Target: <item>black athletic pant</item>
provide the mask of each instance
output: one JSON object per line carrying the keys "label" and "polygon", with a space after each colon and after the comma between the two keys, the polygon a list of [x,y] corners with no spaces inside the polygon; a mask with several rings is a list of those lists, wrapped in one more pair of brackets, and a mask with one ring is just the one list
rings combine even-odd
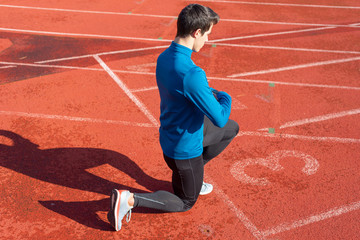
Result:
{"label": "black athletic pant", "polygon": [[206,116],[204,122],[204,127],[203,154],[200,156],[195,158],[183,160],[175,160],[164,155],[164,158],[167,164],[172,171],[172,183],[174,194],[166,191],[159,191],[151,193],[134,193],[135,202],[134,207],[144,207],[162,210],[168,212],[182,212],[191,209],[197,200],[202,186],[204,173],[204,165],[209,161],[221,153],[229,144],[237,134],[239,130],[238,124],[234,120],[229,120],[223,128],[216,127]]}

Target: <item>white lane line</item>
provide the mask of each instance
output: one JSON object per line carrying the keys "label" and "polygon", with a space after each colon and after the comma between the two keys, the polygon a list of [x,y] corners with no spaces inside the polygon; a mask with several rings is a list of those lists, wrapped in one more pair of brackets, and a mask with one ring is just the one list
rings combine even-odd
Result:
{"label": "white lane line", "polygon": [[[259,2],[239,1],[219,0],[197,0],[200,2],[207,2],[224,3],[241,4],[260,5],[277,6],[281,6],[300,7],[321,8],[325,8],[344,9],[360,9],[360,7],[358,6],[350,6],[330,5],[323,5],[305,4],[301,4],[283,3],[279,3],[273,2],[275,3],[267,2]],[[186,0],[188,1],[190,0]]]}
{"label": "white lane line", "polygon": [[[113,124],[134,126],[143,127],[157,127],[153,125],[155,124],[130,122],[126,121],[112,120],[101,119],[80,117],[67,116],[50,114],[44,114],[23,112],[11,111],[6,111],[0,110],[0,114],[3,115],[15,116],[37,118],[46,119],[65,120],[69,121],[86,122],[94,123]],[[345,143],[360,143],[360,139],[343,138],[333,137],[322,137],[306,136],[287,134],[274,134],[252,131],[240,131],[236,137],[247,136],[263,137],[278,138],[285,138],[305,140],[318,141],[336,142]]]}
{"label": "white lane line", "polygon": [[148,87],[137,89],[132,89],[131,92],[140,92],[149,91],[156,90],[159,88],[156,86],[152,86],[154,87]]}
{"label": "white lane line", "polygon": [[[213,43],[215,43],[223,41],[237,40],[254,38],[263,37],[273,36],[298,33],[305,32],[318,31],[332,29],[338,28],[335,26],[324,25],[327,27],[312,28],[306,29],[294,30],[278,32],[269,33],[263,34],[259,34],[243,36],[227,38],[218,39],[210,41]],[[346,25],[344,26],[351,27],[359,27],[359,23],[354,23],[352,24]]]}
{"label": "white lane line", "polygon": [[29,30],[23,29],[5,28],[1,27],[0,29],[1,31],[14,32],[29,33],[34,34],[38,34],[51,35],[58,36],[79,37],[92,37],[96,38],[115,39],[123,39],[135,41],[135,40],[142,41],[166,42],[170,42],[173,40],[162,39],[146,38],[132,37],[120,36],[108,35],[90,34],[70,33],[59,32],[47,31]]}
{"label": "white lane line", "polygon": [[59,68],[64,69],[81,70],[86,70],[101,71],[105,71],[102,69],[98,68],[80,67],[67,66],[59,65],[55,65],[37,64],[29,63],[11,62],[4,62],[0,61],[0,64],[7,64],[15,66],[35,67],[50,68]]}
{"label": "white lane line", "polygon": [[107,124],[113,124],[124,125],[142,127],[154,127],[153,124],[145,123],[140,123],[124,121],[114,120],[110,120],[93,118],[77,117],[60,115],[46,114],[32,113],[24,112],[8,111],[4,111],[0,110],[0,115],[5,115],[23,117],[37,118],[44,119],[65,120],[69,121],[84,122]]}
{"label": "white lane line", "polygon": [[248,108],[247,106],[237,99],[238,98],[233,97],[232,100],[232,109],[237,110],[243,110]]}
{"label": "white lane line", "polygon": [[[123,53],[127,53],[144,51],[157,49],[161,49],[169,47],[169,45],[164,45],[166,46],[158,46],[143,48],[130,49],[113,51],[107,52],[96,53],[95,55],[100,56],[106,55],[110,55]],[[79,59],[84,58],[93,57],[94,55],[95,54],[86,54],[88,55],[83,55],[68,57],[64,58],[52,59],[35,62],[38,63],[44,63],[57,62],[62,61]]]}
{"label": "white lane line", "polygon": [[[335,29],[337,27],[330,26],[326,26],[328,27],[311,28],[307,29],[294,30],[277,32],[263,34],[259,34],[243,36],[227,38],[218,39],[210,41],[213,43],[215,43],[223,41],[237,40],[254,38],[263,37],[273,36],[280,35],[291,34],[305,32],[318,31],[331,29]],[[354,23],[352,24],[346,25],[344,26],[353,27],[358,27],[359,25],[359,23]]]}
{"label": "white lane line", "polygon": [[[115,12],[103,11],[81,10],[71,9],[51,8],[39,7],[24,6],[10,5],[0,4],[0,7],[12,8],[25,9],[39,10],[52,11],[65,12],[80,13],[95,14],[114,15],[127,16],[146,17],[161,18],[172,19],[171,22],[178,18],[176,16],[158,15],[154,14],[128,13]],[[221,21],[234,22],[252,23],[267,24],[291,25],[300,26],[321,26],[344,27],[352,27],[356,28],[357,26],[346,25],[336,24],[326,24],[304,23],[283,22],[265,21],[252,20],[230,19],[221,19]]]}
{"label": "white lane line", "polygon": [[17,66],[3,66],[1,67],[0,68],[0,69],[4,69],[13,68]]}
{"label": "white lane line", "polygon": [[118,77],[103,61],[99,56],[95,55],[94,56],[95,59],[102,67],[112,78],[125,93],[138,107],[148,118],[154,125],[154,126],[158,127],[160,125],[159,124],[155,118],[153,116],[148,110],[144,104],[138,99]]}
{"label": "white lane line", "polygon": [[[106,71],[102,68],[98,68],[84,67],[64,66],[65,65],[58,65],[38,64],[27,63],[11,62],[1,62],[0,60],[0,64],[9,64],[15,66],[33,67],[48,68],[54,68],[65,69],[76,70],[95,71],[102,71],[100,72]],[[150,75],[155,75],[155,73],[141,72],[132,71],[122,70],[113,70],[113,72],[129,74],[133,74]]]}
{"label": "white lane line", "polygon": [[0,4],[0,7],[14,8],[23,9],[42,10],[49,11],[68,12],[77,13],[99,14],[108,15],[112,15],[131,16],[137,16],[148,17],[167,18],[175,18],[176,16],[157,15],[151,14],[146,14],[130,13],[132,14],[126,13],[117,12],[103,11],[86,10],[74,9],[70,9],[54,8],[36,7],[28,6],[10,5]]}
{"label": "white lane line", "polygon": [[312,215],[304,219],[299,220],[291,222],[287,222],[282,224],[278,226],[267,230],[261,231],[261,235],[264,237],[276,234],[294,229],[307,225],[325,220],[331,218],[339,216],[343,214],[358,210],[360,209],[360,201],[358,202],[354,202],[350,204],[339,207],[334,208],[329,210],[325,212],[314,215]]}
{"label": "white lane line", "polygon": [[300,135],[289,134],[277,133],[268,133],[253,131],[240,131],[236,137],[245,136],[261,137],[276,138],[282,138],[297,139],[301,140],[318,141],[330,142],[347,143],[360,143],[360,139],[347,138],[331,137],[308,136]]}
{"label": "white lane line", "polygon": [[256,239],[262,239],[262,235],[261,233],[257,228],[248,218],[242,211],[238,209],[235,205],[230,199],[219,187],[213,180],[208,177],[206,177],[207,181],[211,183],[213,186],[214,191],[224,202],[229,208],[232,212],[234,212],[236,216],[244,225],[251,233]]}
{"label": "white lane line", "polygon": [[301,26],[311,26],[316,27],[314,26],[321,27],[328,27],[335,28],[339,27],[350,28],[359,28],[359,26],[353,25],[335,24],[315,23],[308,23],[292,22],[288,22],[268,21],[252,20],[232,19],[221,19],[221,21],[229,22],[248,23],[263,24],[282,25]]}
{"label": "white lane line", "polygon": [[[360,51],[346,51],[334,50],[318,49],[296,48],[287,47],[267,46],[252,45],[236,44],[218,43],[215,45],[219,46],[232,47],[255,48],[261,49],[282,50],[296,51],[315,52],[334,53],[353,54],[360,54]],[[162,46],[158,46],[143,48],[131,49],[114,51],[98,53],[96,55],[100,56],[104,55],[108,55],[133,52],[150,50],[167,48],[168,46],[169,45],[164,45]],[[45,60],[36,62],[34,63],[46,63],[62,61],[79,59],[84,58],[91,57],[95,54],[85,54],[87,55],[82,55],[63,58]],[[210,42],[207,44],[211,45],[212,43]]]}
{"label": "white lane line", "polygon": [[280,126],[280,129],[282,129],[297,126],[323,121],[329,120],[332,119],[344,117],[357,114],[360,114],[360,109],[354,109],[352,110],[344,111],[336,113],[326,114],[327,115],[318,116],[310,118],[307,118],[295,121],[288,122]]}
{"label": "white lane line", "polygon": [[280,85],[294,86],[305,87],[311,87],[326,88],[337,89],[356,90],[360,90],[360,87],[343,86],[329,85],[320,84],[302,83],[297,83],[285,82],[273,81],[263,80],[247,79],[229,78],[211,77],[207,77],[207,78],[212,80],[227,81],[239,82],[254,83],[258,83],[262,84],[265,83],[267,84],[272,83]]}
{"label": "white lane line", "polygon": [[[226,81],[235,82],[241,82],[261,84],[267,84],[272,83],[280,85],[294,86],[303,87],[309,87],[326,88],[335,89],[354,90],[359,91],[360,87],[345,86],[331,85],[313,84],[307,83],[299,83],[283,82],[264,80],[246,79],[230,78],[210,77],[206,77],[210,80]],[[0,64],[12,65],[17,66],[39,67],[46,68],[54,68],[67,69],[76,70],[97,71],[104,71],[104,69],[96,68],[82,67],[78,67],[58,65],[35,64],[28,63],[10,62],[0,62]],[[130,71],[124,70],[113,70],[113,72],[120,73],[129,74],[133,74],[146,75],[155,76],[155,73],[143,72]],[[152,86],[151,88],[155,90]]]}
{"label": "white lane line", "polygon": [[215,43],[225,41],[237,40],[254,38],[263,37],[273,36],[289,34],[305,32],[317,31],[329,29],[333,29],[335,27],[323,27],[319,28],[312,28],[308,29],[294,30],[278,32],[271,33],[259,34],[243,36],[227,38],[225,38],[213,40],[210,42]]}
{"label": "white lane line", "polygon": [[[255,48],[260,49],[283,50],[295,51],[316,52],[332,53],[349,54],[360,54],[360,51],[346,51],[334,50],[318,49],[296,48],[287,47],[267,46],[250,45],[236,44],[218,43],[215,45],[219,46],[232,47]],[[100,56],[105,55],[109,55],[123,53],[135,52],[142,51],[150,50],[167,48],[168,46],[169,45],[164,45],[162,46],[157,46],[145,48],[131,49],[114,51],[98,53],[96,55]],[[79,59],[84,58],[92,57],[94,54],[89,54],[85,55],[82,55],[63,58],[45,60],[36,62],[34,63],[46,63],[62,61]],[[212,44],[210,41],[208,44]]]}
{"label": "white lane line", "polygon": [[342,63],[360,60],[360,57],[352,57],[354,58],[349,58],[334,60],[325,61],[309,63],[305,64],[296,65],[278,68],[269,69],[265,70],[249,72],[241,73],[237,74],[233,74],[227,77],[240,77],[256,75],[272,73],[277,72],[292,70],[306,68],[318,66],[328,65],[333,64]]}
{"label": "white lane line", "polygon": [[[350,54],[360,54],[360,51],[349,51],[339,50],[321,49],[301,48],[290,47],[272,46],[253,45],[239,44],[218,43],[217,44],[216,42],[216,46],[232,47],[247,48],[265,49],[278,50],[300,51],[307,52],[316,52],[331,53]],[[209,40],[209,44],[212,44],[211,40],[210,42]]]}
{"label": "white lane line", "polygon": [[[82,67],[66,66],[62,65],[58,65],[38,64],[27,63],[11,62],[1,62],[0,60],[0,64],[9,64],[15,67],[19,66],[28,67],[32,67],[49,68],[53,68],[66,69],[75,70],[94,71],[98,71],[102,72],[106,71],[102,68]],[[155,75],[155,73],[144,72],[140,72],[123,70],[112,70],[112,71],[117,73],[132,74],[151,75]]]}
{"label": "white lane line", "polygon": [[133,74],[144,75],[148,75],[155,76],[155,73],[151,72],[142,72],[136,71],[120,70],[112,70],[115,72],[127,74]]}
{"label": "white lane line", "polygon": [[[360,87],[343,86],[329,85],[314,84],[298,83],[282,82],[263,80],[242,79],[226,78],[210,77],[206,77],[211,80],[239,82],[267,84],[272,83],[280,85],[296,86],[301,87],[308,87],[327,88],[336,89],[355,90],[360,90]],[[155,86],[143,88],[135,89],[130,90],[133,92],[138,92],[156,90],[158,89],[156,85]],[[155,75],[155,73],[130,72],[119,70],[114,70],[114,73],[118,71],[122,73],[142,74],[151,75]],[[264,129],[259,129],[262,130]]]}

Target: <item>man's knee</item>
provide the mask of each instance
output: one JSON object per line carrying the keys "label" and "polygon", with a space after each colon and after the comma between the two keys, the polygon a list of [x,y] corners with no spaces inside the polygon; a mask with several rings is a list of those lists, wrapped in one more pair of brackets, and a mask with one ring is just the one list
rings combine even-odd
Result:
{"label": "man's knee", "polygon": [[234,137],[238,134],[239,130],[239,126],[238,123],[233,120],[230,119],[228,122],[228,129],[230,129],[231,130],[233,135],[232,137]]}
{"label": "man's knee", "polygon": [[197,199],[193,200],[183,200],[184,204],[183,208],[183,212],[189,211],[195,204],[197,200]]}

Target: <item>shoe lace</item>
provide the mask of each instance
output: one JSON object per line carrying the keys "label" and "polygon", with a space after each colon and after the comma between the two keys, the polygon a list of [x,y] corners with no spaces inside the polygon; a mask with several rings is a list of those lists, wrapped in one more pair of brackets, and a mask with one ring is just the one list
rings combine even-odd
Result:
{"label": "shoe lace", "polygon": [[126,222],[128,223],[130,221],[131,217],[132,210],[131,209],[127,212],[126,217]]}

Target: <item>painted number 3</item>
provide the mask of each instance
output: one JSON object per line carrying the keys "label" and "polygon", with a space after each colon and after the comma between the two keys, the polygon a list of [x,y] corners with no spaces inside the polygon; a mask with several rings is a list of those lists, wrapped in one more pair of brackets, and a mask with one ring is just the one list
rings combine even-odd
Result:
{"label": "painted number 3", "polygon": [[245,167],[253,165],[259,165],[264,166],[274,171],[280,171],[284,169],[279,163],[281,159],[288,157],[293,157],[301,159],[305,162],[305,166],[302,170],[305,174],[310,175],[315,174],[319,167],[319,162],[313,157],[307,154],[298,151],[286,150],[280,150],[282,151],[277,151],[273,153],[266,158],[247,159],[243,161],[239,161],[234,164],[231,169],[231,173],[235,179],[243,183],[262,186],[270,184],[270,182],[265,178],[256,178],[248,176],[245,172]]}

